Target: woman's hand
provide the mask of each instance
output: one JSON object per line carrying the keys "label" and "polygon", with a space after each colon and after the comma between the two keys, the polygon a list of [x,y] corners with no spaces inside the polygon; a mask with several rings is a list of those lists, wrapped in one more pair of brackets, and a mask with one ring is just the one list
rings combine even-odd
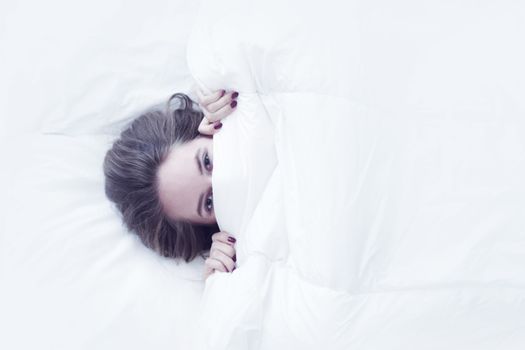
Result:
{"label": "woman's hand", "polygon": [[230,236],[225,232],[218,232],[212,235],[212,243],[209,256],[205,261],[204,279],[208,278],[216,270],[224,272],[232,272],[236,266],[236,252],[234,246],[235,242],[235,238]]}
{"label": "woman's hand", "polygon": [[201,134],[210,136],[216,133],[222,126],[221,120],[232,113],[237,105],[238,92],[233,91],[227,92],[224,90],[219,90],[207,95],[202,92],[198,87],[196,91],[198,99],[198,103],[204,113],[204,117],[198,129]]}

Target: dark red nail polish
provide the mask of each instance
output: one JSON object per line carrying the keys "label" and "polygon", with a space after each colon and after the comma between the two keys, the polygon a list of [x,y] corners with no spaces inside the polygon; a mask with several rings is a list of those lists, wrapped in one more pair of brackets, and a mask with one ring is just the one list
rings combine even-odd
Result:
{"label": "dark red nail polish", "polygon": [[222,90],[221,93],[221,95],[219,96],[223,97],[225,95],[226,91],[224,90]]}
{"label": "dark red nail polish", "polygon": [[236,267],[235,266],[232,270],[232,272],[235,271]]}
{"label": "dark red nail polish", "polygon": [[232,101],[230,105],[232,107],[230,108],[235,108],[237,104],[237,101],[233,100],[235,101]]}
{"label": "dark red nail polish", "polygon": [[236,241],[237,240],[233,237],[229,236],[228,239],[229,242],[235,243]]}
{"label": "dark red nail polish", "polygon": [[234,255],[232,259],[235,263],[236,261],[236,255]]}
{"label": "dark red nail polish", "polygon": [[218,123],[214,125],[214,129],[220,129],[222,127],[222,123],[218,122],[220,123]]}
{"label": "dark red nail polish", "polygon": [[238,97],[239,93],[238,92],[234,92],[232,95],[233,100],[234,99]]}

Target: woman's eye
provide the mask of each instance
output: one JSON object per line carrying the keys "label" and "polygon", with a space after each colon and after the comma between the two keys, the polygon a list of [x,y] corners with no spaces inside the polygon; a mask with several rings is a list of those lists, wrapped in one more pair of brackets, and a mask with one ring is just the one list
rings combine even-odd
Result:
{"label": "woman's eye", "polygon": [[209,171],[211,171],[212,166],[209,158],[208,154],[205,154],[204,159],[204,164],[205,168]]}
{"label": "woman's eye", "polygon": [[206,199],[205,204],[206,208],[210,213],[213,208],[213,199],[211,193]]}

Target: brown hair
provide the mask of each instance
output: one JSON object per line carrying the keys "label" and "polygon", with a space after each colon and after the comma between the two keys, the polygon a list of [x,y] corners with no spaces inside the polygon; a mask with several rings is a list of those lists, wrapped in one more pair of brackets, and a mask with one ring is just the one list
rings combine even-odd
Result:
{"label": "brown hair", "polygon": [[[173,147],[192,140],[198,136],[198,126],[203,117],[202,111],[194,108],[194,102],[186,95],[178,93],[169,98],[165,110],[154,107],[146,111],[132,122],[121,134],[106,154],[103,167],[105,176],[105,192],[107,197],[116,204],[128,229],[137,234],[145,245],[165,257],[182,258],[188,263],[205,250],[209,250],[211,245],[211,234],[218,231],[217,225],[209,226],[193,225],[187,222],[173,222],[163,212],[158,193],[157,170]],[[171,108],[175,101],[179,102],[179,107],[175,109]]]}

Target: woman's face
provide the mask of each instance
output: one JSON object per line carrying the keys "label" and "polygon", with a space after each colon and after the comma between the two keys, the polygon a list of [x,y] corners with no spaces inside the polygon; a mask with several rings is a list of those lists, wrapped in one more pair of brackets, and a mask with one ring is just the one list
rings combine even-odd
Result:
{"label": "woman's face", "polygon": [[196,224],[215,224],[216,222],[213,206],[212,187],[211,179],[213,167],[213,145],[211,137],[200,136],[190,141],[173,148],[168,156],[158,169],[159,191],[159,198],[167,216],[176,221],[186,221]]}

